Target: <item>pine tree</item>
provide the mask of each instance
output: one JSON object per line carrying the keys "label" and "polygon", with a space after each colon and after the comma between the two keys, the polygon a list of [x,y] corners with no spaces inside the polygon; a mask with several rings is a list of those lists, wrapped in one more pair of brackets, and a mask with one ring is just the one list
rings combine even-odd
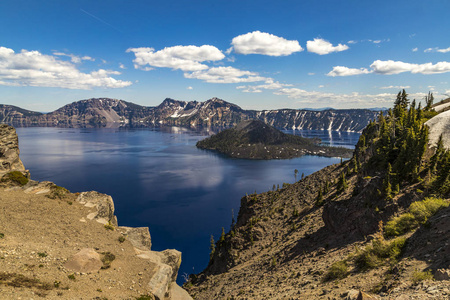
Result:
{"label": "pine tree", "polygon": [[389,200],[392,199],[392,192],[391,177],[392,169],[391,164],[388,164],[387,172],[385,177],[383,181],[383,195],[385,198]]}
{"label": "pine tree", "polygon": [[316,203],[319,207],[320,206],[323,204],[323,200],[322,187],[320,186],[319,185],[318,194],[316,198]]}
{"label": "pine tree", "polygon": [[340,175],[339,180],[337,184],[337,190],[340,194],[348,188],[348,186],[344,172],[343,171]]}
{"label": "pine tree", "polygon": [[209,248],[211,252],[210,253],[210,259],[211,261],[215,252],[215,243],[213,235],[211,235],[210,240],[210,246]]}

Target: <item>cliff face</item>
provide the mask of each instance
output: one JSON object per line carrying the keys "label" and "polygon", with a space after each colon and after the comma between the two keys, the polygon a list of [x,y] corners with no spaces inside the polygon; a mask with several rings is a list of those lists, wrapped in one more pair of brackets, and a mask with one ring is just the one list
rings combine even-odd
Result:
{"label": "cliff face", "polygon": [[26,171],[23,164],[19,157],[20,150],[19,152],[18,138],[15,130],[13,127],[6,125],[0,125],[0,174],[4,174],[6,172],[15,171]]}
{"label": "cliff face", "polygon": [[277,128],[294,129],[347,131],[359,132],[367,125],[369,121],[376,118],[378,112],[363,109],[347,110],[331,110],[317,111],[288,109],[267,111],[244,110],[236,105],[217,98],[213,98],[204,102],[193,101],[189,102],[170,99],[165,99],[158,107],[145,107],[121,100],[104,98],[77,101],[67,105],[53,112],[46,114],[26,111],[16,107],[6,105],[0,106],[0,122],[23,126],[112,126],[147,126],[172,125],[190,127],[231,127],[244,120],[257,119]]}
{"label": "cliff face", "polygon": [[6,125],[0,125],[0,160],[2,169],[0,171],[0,227],[0,288],[4,299],[28,298],[38,295],[42,297],[73,299],[77,298],[88,299],[100,298],[115,299],[134,299],[145,295],[152,299],[166,300],[175,299],[193,299],[175,283],[181,262],[181,252],[174,250],[167,250],[159,252],[151,250],[151,239],[148,227],[136,228],[119,226],[114,211],[114,203],[111,196],[93,191],[80,193],[73,193],[50,182],[38,182],[30,179],[19,158],[18,139],[14,129]]}

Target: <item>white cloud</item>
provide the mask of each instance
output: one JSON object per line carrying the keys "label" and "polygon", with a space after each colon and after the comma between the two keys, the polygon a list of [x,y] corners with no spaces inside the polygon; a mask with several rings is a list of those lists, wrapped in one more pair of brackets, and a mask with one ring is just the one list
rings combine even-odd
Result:
{"label": "white cloud", "polygon": [[380,87],[380,89],[408,89],[412,87],[408,86],[391,86],[393,85],[390,86]]}
{"label": "white cloud", "polygon": [[420,64],[415,64],[407,63],[399,61],[394,61],[390,60],[386,61],[376,60],[370,66],[375,73],[389,75],[394,74],[398,74],[404,72],[410,72],[414,74],[434,74],[450,72],[450,62],[439,62],[435,64],[430,63]]}
{"label": "white cloud", "polygon": [[367,74],[372,72],[365,68],[355,69],[357,68],[350,68],[343,66],[336,66],[332,68],[334,69],[325,75],[333,77],[340,76],[352,76],[354,75]]}
{"label": "white cloud", "polygon": [[121,63],[119,63],[119,68],[122,69],[126,69],[125,65]]}
{"label": "white cloud", "polygon": [[434,52],[445,53],[450,52],[450,47],[445,49],[441,49],[437,47],[433,48],[428,48],[423,51],[426,52]]}
{"label": "white cloud", "polygon": [[372,41],[374,44],[378,44],[381,43],[381,40],[376,40]]}
{"label": "white cloud", "polygon": [[312,41],[307,41],[307,48],[308,52],[317,53],[315,54],[323,55],[328,54],[334,52],[340,52],[349,49],[348,45],[343,44],[339,44],[336,46],[334,46],[329,42],[323,39],[317,38],[316,38]]}
{"label": "white cloud", "polygon": [[410,72],[413,74],[437,74],[450,72],[450,62],[439,62],[435,64],[430,63],[420,64],[414,64],[398,61],[386,60],[388,61],[375,60],[370,66],[371,70],[364,68],[357,69],[353,68],[349,68],[344,66],[336,66],[326,75],[334,77],[339,76],[348,76],[364,74],[375,73],[379,74],[388,75],[397,74],[405,72]]}
{"label": "white cloud", "polygon": [[130,48],[125,52],[133,52],[136,58],[133,61],[136,69],[151,70],[147,65],[154,67],[162,67],[175,69],[179,69],[183,71],[198,71],[208,69],[207,65],[200,63],[206,61],[216,61],[221,60],[226,57],[220,50],[213,46],[209,45],[204,45],[199,47],[190,45],[191,46],[181,46],[167,47],[156,52],[154,48],[143,47],[139,48]]}
{"label": "white cloud", "polygon": [[240,35],[232,39],[232,44],[235,52],[239,54],[259,54],[273,56],[286,56],[296,52],[304,51],[297,40],[289,40],[267,33],[258,31],[254,31],[246,34]]}
{"label": "white cloud", "polygon": [[193,90],[193,87],[192,86],[188,86],[187,89],[189,90]]}
{"label": "white cloud", "polygon": [[[120,72],[100,69],[89,73],[82,73],[70,62],[58,60],[57,57],[42,54],[37,51],[31,51],[23,50],[19,53],[15,53],[14,50],[4,47],[0,47],[0,85],[19,86],[27,86],[56,87],[72,89],[91,89],[95,87],[110,88],[118,88],[130,86],[132,82],[117,80],[108,75],[120,75]],[[80,59],[88,60],[87,56]]]}
{"label": "white cloud", "polygon": [[209,83],[236,83],[251,82],[266,81],[268,78],[263,77],[258,74],[259,73],[241,70],[231,67],[214,67],[207,70],[196,71],[191,73],[184,73],[185,78],[195,79],[199,79],[205,81]]}
{"label": "white cloud", "polygon": [[284,84],[277,81],[275,81],[271,78],[267,78],[269,79],[266,79],[265,84],[257,85],[239,86],[235,88],[238,89],[242,89],[243,92],[256,93],[261,93],[263,89],[268,90],[280,89],[284,87],[292,86],[292,84]]}
{"label": "white cloud", "polygon": [[413,47],[412,52],[417,52],[418,50],[417,46],[416,48],[414,48]]}
{"label": "white cloud", "polygon": [[346,43],[351,44],[355,44],[358,42],[354,40],[351,40]]}
{"label": "white cloud", "polygon": [[[288,98],[295,99],[300,99],[299,103],[313,105],[317,107],[325,106],[342,107],[363,107],[386,106],[390,106],[395,101],[396,93],[365,94],[355,92],[347,94],[338,94],[326,92],[308,91],[296,88],[284,88],[274,92],[274,94],[287,96]],[[421,99],[427,94],[423,93],[414,93],[409,95],[410,98]]]}
{"label": "white cloud", "polygon": [[316,74],[312,72],[310,72],[309,71],[308,75],[312,76]]}
{"label": "white cloud", "polygon": [[53,54],[57,56],[65,56],[70,57],[72,62],[75,63],[80,63],[84,60],[91,61],[95,61],[95,59],[89,56],[85,56],[81,57],[73,54],[68,54],[61,52],[54,52]]}
{"label": "white cloud", "polygon": [[318,88],[324,88],[324,85],[319,85]]}

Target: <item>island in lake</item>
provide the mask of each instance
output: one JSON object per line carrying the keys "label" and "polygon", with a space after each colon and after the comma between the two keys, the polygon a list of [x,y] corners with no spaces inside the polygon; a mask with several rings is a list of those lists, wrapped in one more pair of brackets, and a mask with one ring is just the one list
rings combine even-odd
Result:
{"label": "island in lake", "polygon": [[251,159],[286,159],[308,155],[314,155],[330,157],[338,157],[349,158],[352,156],[353,150],[345,148],[324,146],[320,145],[320,139],[312,139],[283,133],[279,130],[259,120],[246,120],[232,128],[224,130],[212,136],[197,142],[196,146],[201,149],[215,150],[226,155],[234,158]]}

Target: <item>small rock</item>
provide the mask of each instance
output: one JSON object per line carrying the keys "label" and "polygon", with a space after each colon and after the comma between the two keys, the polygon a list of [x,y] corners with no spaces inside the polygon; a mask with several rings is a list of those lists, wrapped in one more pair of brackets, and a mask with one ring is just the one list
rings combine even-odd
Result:
{"label": "small rock", "polygon": [[435,279],[440,281],[443,280],[449,280],[450,278],[450,270],[448,269],[439,269],[435,272],[434,277]]}

